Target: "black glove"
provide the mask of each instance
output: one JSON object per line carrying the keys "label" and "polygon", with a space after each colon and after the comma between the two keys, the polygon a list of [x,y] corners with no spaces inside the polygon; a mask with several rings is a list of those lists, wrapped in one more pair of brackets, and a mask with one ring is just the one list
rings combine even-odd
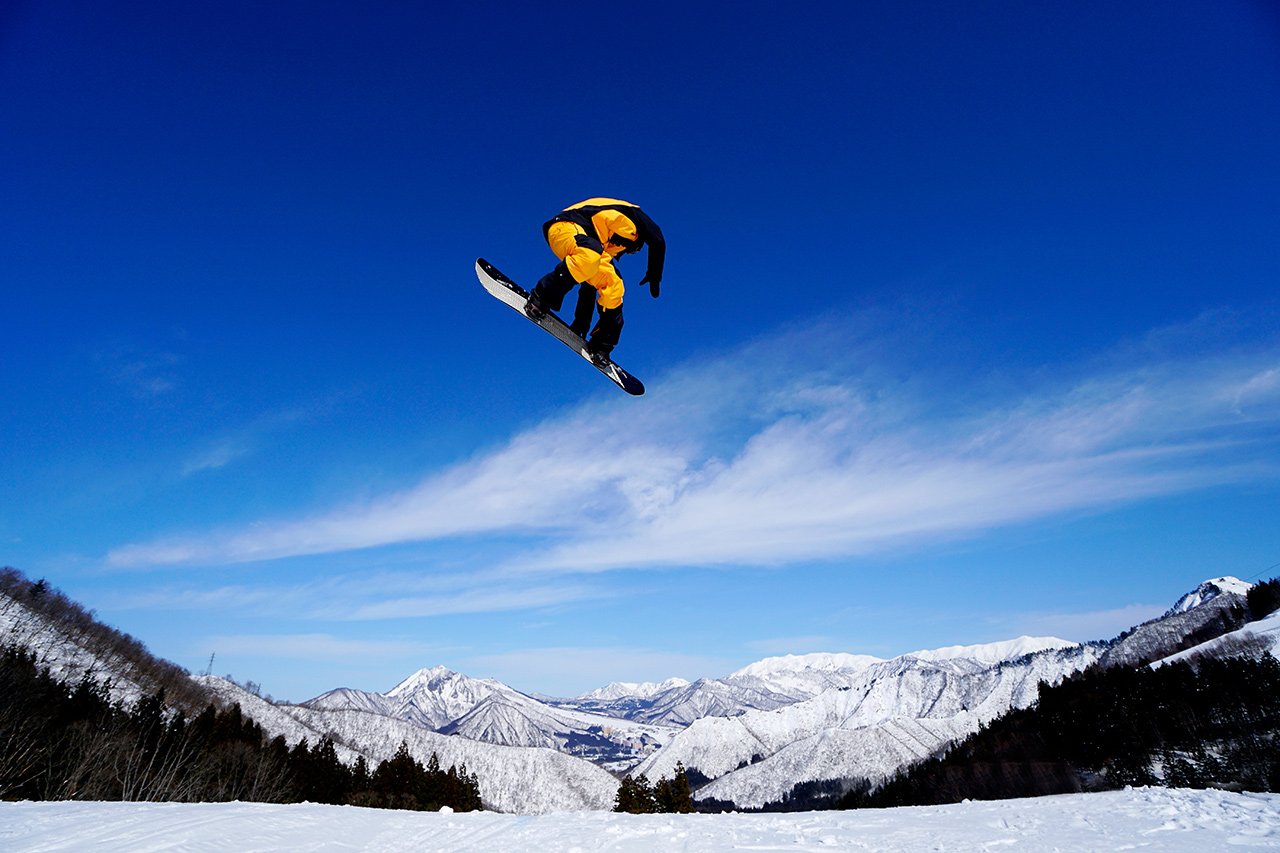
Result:
{"label": "black glove", "polygon": [[640,282],[641,286],[648,282],[651,294],[653,298],[658,298],[660,290],[660,279],[655,278],[652,281],[647,274]]}

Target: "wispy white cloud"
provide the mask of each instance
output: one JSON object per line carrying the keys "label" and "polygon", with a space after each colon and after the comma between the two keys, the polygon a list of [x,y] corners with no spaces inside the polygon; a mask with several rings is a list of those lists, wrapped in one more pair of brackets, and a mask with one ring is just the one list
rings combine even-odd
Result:
{"label": "wispy white cloud", "polygon": [[[1152,349],[1100,367],[1032,372],[1015,390],[996,394],[985,380],[942,367],[890,370],[893,360],[864,317],[794,330],[669,374],[641,401],[600,398],[518,435],[505,446],[427,477],[414,489],[292,521],[266,521],[246,529],[127,545],[108,555],[117,567],[230,563],[336,552],[402,543],[497,534],[532,547],[501,558],[509,571],[588,572],[627,567],[686,565],[765,565],[862,554],[948,538],[976,536],[1003,526],[1225,483],[1276,476],[1274,426],[1280,418],[1280,354],[1273,345],[1245,353],[1172,356]],[[429,596],[373,607],[365,613],[432,611],[437,601]],[[586,594],[567,586],[547,596]]]}
{"label": "wispy white cloud", "polygon": [[255,452],[273,435],[284,432],[307,420],[313,414],[328,407],[330,403],[325,400],[303,406],[287,408],[260,415],[248,423],[211,440],[190,455],[181,467],[180,474],[184,477],[203,471],[221,469],[240,458]]}
{"label": "wispy white cloud", "polygon": [[485,584],[451,594],[389,598],[358,607],[344,618],[361,620],[435,616],[451,614],[484,613],[542,608],[582,601],[609,597],[609,593],[600,588],[585,584],[559,584],[527,585],[505,583],[500,586]]}
{"label": "wispy white cloud", "polygon": [[515,577],[488,571],[457,573],[380,572],[366,575],[325,577],[310,581],[205,587],[163,586],[141,592],[105,593],[100,600],[111,609],[173,612],[182,610],[228,612],[280,618],[343,621],[377,620],[545,609],[582,601],[601,600],[618,594],[598,584],[582,582],[563,583],[526,577]]}
{"label": "wispy white cloud", "polygon": [[221,469],[237,458],[249,452],[248,446],[241,441],[228,439],[203,449],[186,461],[183,465],[181,471],[181,476],[187,476],[200,471]]}
{"label": "wispy white cloud", "polygon": [[135,398],[148,400],[160,397],[178,388],[180,383],[176,369],[183,359],[173,352],[151,350],[133,342],[121,340],[113,342],[110,346],[92,353],[93,361],[112,384],[125,388]]}

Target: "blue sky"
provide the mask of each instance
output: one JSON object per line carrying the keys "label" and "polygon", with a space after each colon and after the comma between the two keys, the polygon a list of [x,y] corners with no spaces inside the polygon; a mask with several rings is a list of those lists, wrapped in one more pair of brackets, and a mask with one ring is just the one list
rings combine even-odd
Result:
{"label": "blue sky", "polygon": [[[258,682],[273,696],[300,700],[341,685],[384,691],[415,669],[439,664],[546,694],[571,695],[612,681],[719,676],[766,655],[832,650],[882,655],[1031,634],[1100,639],[1156,614],[1206,577],[1270,577],[1280,557],[1280,11],[1266,2],[986,3],[651,4],[631,10],[593,4],[16,2],[0,13],[0,332],[0,562],[51,582],[178,664]],[[633,400],[484,293],[472,273],[478,255],[529,285],[553,265],[539,225],[561,207],[600,194],[639,202],[665,230],[669,249],[661,299],[636,287],[644,262],[625,258],[627,326],[615,357],[649,387]]]}

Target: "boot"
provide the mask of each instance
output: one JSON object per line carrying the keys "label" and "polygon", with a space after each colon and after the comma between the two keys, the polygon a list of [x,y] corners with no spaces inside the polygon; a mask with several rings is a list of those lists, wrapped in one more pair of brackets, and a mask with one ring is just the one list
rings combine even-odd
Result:
{"label": "boot", "polygon": [[613,345],[599,343],[595,339],[587,342],[586,347],[587,353],[591,358],[592,362],[598,365],[604,365],[609,363],[609,356],[613,348]]}
{"label": "boot", "polygon": [[531,293],[524,307],[524,312],[528,318],[535,322],[540,322],[547,315],[547,309],[543,306],[536,289]]}
{"label": "boot", "polygon": [[[561,307],[564,297],[577,283],[573,278],[565,262],[561,260],[551,272],[541,278],[530,295],[529,303],[526,307],[526,313],[531,319],[540,320],[547,310],[556,311]],[[531,305],[535,312],[541,311],[536,318],[530,313]]]}
{"label": "boot", "polygon": [[623,324],[622,305],[611,309],[601,309],[598,321],[587,344],[587,350],[596,364],[608,362],[610,353],[617,344],[619,340]]}

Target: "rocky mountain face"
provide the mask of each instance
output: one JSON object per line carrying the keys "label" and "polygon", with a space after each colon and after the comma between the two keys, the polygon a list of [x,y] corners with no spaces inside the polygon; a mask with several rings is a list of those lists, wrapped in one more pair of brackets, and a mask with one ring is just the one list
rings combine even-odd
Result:
{"label": "rocky mountain face", "polygon": [[492,679],[474,679],[438,666],[414,673],[386,694],[372,693],[345,688],[330,691],[302,704],[306,707],[318,710],[359,710],[395,718],[432,730],[445,726],[494,694],[514,698],[522,694]]}
{"label": "rocky mountain face", "polygon": [[677,763],[713,782],[698,791],[697,797],[731,801],[742,807],[758,807],[777,800],[799,782],[858,777],[875,780],[889,776],[906,763],[923,758],[1012,708],[1024,707],[1035,700],[1040,681],[1054,682],[1099,660],[1103,650],[1092,646],[1058,644],[1009,660],[990,661],[981,658],[907,655],[865,667],[843,686],[830,688],[812,698],[771,711],[753,710],[737,716],[699,719],[675,737],[668,746],[643,761],[635,770],[651,779],[674,775]]}
{"label": "rocky mountain face", "polygon": [[1189,608],[1182,607],[1192,596],[1197,597],[1206,586],[1231,578],[1202,584],[1195,593],[1183,597],[1177,606],[1161,617],[1135,627],[1109,643],[1101,660],[1104,666],[1138,666],[1159,660],[1243,627],[1249,620],[1247,600],[1243,592],[1220,589]]}
{"label": "rocky mountain face", "polygon": [[536,699],[491,679],[474,679],[441,667],[418,671],[384,695],[345,688],[330,691],[304,703],[301,707],[321,711],[358,711],[384,716],[441,733],[504,746],[551,748],[591,760],[611,769],[625,770],[670,740],[677,730],[672,726],[594,713],[589,706],[580,708],[573,703]]}
{"label": "rocky mountain face", "polygon": [[403,742],[417,760],[426,765],[434,754],[442,767],[463,767],[478,778],[482,800],[487,809],[518,814],[538,814],[562,811],[602,810],[610,808],[619,783],[612,774],[592,763],[552,748],[516,747],[445,735],[408,721],[373,711],[272,704],[223,679],[205,676],[199,680],[227,705],[238,703],[246,715],[258,722],[271,738],[282,734],[291,747],[304,738],[312,744],[327,736],[336,743],[339,759],[349,764],[361,756],[372,766],[393,757]]}

